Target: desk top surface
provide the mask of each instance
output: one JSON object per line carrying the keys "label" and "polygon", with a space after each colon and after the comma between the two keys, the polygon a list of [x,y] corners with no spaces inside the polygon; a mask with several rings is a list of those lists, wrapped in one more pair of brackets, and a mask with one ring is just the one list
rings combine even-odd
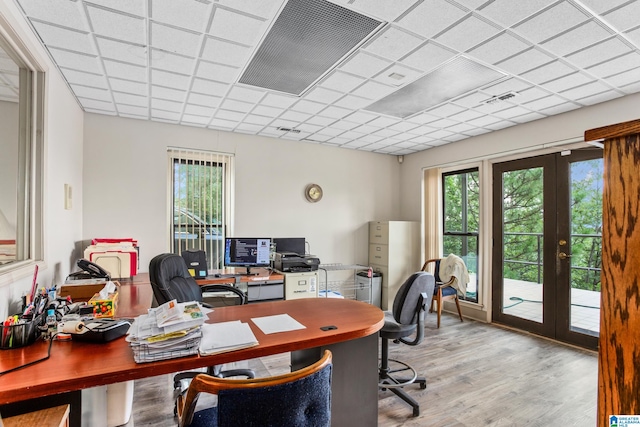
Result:
{"label": "desk top surface", "polygon": [[[138,364],[134,362],[132,350],[127,342],[122,338],[103,344],[55,341],[52,346],[50,359],[26,368],[0,376],[0,405],[36,397],[77,390],[95,386],[126,381],[286,352],[317,347],[360,338],[376,333],[384,325],[384,314],[379,308],[360,301],[328,298],[311,298],[216,308],[209,316],[210,323],[234,320],[248,322],[259,342],[259,346],[205,357],[191,356],[156,362]],[[0,372],[11,368],[46,356],[48,342],[39,341],[21,349],[4,350],[0,352]],[[250,318],[287,313],[304,325],[306,329],[266,335],[252,322]],[[337,326],[332,330],[324,331],[319,328],[330,325]]]}

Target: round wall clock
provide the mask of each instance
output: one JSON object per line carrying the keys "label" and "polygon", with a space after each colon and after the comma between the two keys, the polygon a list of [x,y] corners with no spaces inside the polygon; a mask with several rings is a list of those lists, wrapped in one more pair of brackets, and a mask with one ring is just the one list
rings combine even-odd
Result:
{"label": "round wall clock", "polygon": [[317,202],[322,199],[323,193],[323,191],[319,184],[309,184],[305,189],[305,195],[306,199],[310,202]]}

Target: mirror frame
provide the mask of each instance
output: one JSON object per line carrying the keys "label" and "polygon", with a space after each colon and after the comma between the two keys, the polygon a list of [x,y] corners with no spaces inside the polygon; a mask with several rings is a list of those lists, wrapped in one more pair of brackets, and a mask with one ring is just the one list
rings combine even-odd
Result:
{"label": "mirror frame", "polygon": [[20,69],[18,153],[18,172],[16,238],[16,260],[0,266],[0,285],[33,272],[32,264],[44,261],[43,210],[44,166],[44,138],[43,134],[45,110],[45,70],[35,58],[29,48],[25,45],[9,23],[0,14],[0,45]]}

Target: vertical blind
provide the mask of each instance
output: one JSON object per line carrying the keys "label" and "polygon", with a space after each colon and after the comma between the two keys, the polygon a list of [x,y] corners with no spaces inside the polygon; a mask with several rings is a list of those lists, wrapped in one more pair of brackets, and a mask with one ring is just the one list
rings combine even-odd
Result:
{"label": "vertical blind", "polygon": [[172,201],[173,219],[171,226],[172,244],[172,252],[179,254],[186,250],[202,250],[206,252],[208,269],[223,268],[224,238],[229,226],[231,202],[231,182],[233,163],[233,156],[221,153],[173,148],[168,149],[171,174]]}

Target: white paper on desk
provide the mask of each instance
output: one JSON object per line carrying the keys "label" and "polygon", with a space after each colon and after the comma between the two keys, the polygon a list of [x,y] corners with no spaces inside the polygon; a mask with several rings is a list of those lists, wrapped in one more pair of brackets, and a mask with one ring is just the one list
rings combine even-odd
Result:
{"label": "white paper on desk", "polygon": [[275,315],[256,318],[251,319],[262,331],[264,334],[268,334],[304,329],[307,328],[287,314],[281,314],[279,315]]}
{"label": "white paper on desk", "polygon": [[258,345],[258,342],[249,325],[238,320],[238,321],[221,322],[210,324],[205,324],[201,326],[202,334],[199,350],[201,355],[209,355]]}

